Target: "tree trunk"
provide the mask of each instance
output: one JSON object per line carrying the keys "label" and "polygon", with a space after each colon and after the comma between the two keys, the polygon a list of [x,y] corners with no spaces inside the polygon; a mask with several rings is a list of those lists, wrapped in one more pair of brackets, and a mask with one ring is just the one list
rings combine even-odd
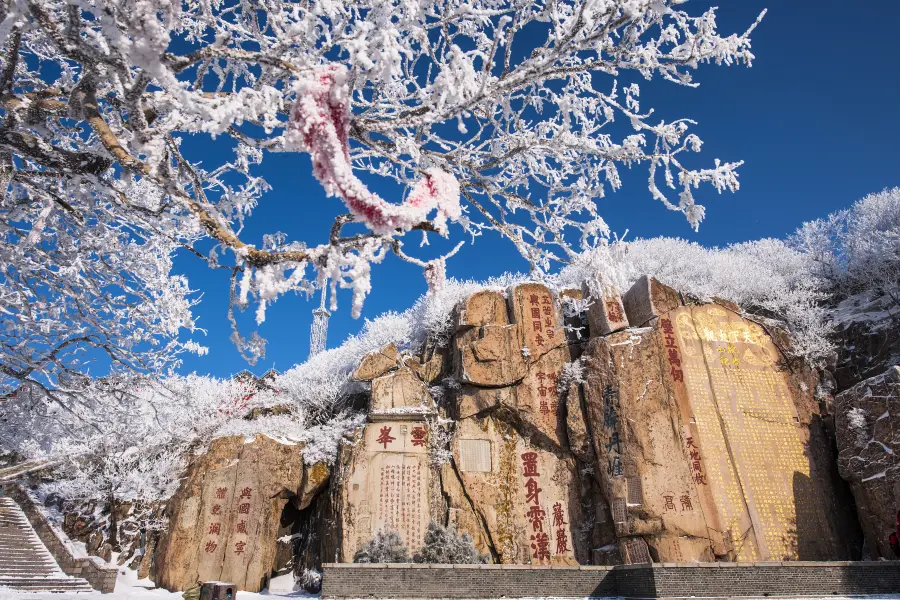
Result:
{"label": "tree trunk", "polygon": [[108,502],[110,511],[109,526],[109,542],[114,551],[120,551],[118,536],[118,527],[117,504],[114,492],[110,489],[108,496]]}

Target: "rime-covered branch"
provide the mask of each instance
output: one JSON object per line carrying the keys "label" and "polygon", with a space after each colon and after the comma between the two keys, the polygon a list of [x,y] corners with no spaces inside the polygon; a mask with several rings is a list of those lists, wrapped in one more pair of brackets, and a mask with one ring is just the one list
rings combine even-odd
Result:
{"label": "rime-covered branch", "polygon": [[[8,325],[0,332],[2,392],[30,379],[49,383],[96,360],[95,348],[121,370],[162,372],[182,351],[201,349],[179,333],[193,328],[189,282],[171,272],[172,255],[181,247],[238,273],[233,299],[235,306],[256,305],[259,322],[270,304],[289,290],[311,292],[328,284],[334,310],[337,287],[353,289],[353,312],[357,315],[370,288],[370,269],[389,253],[424,266],[431,287],[439,286],[445,258],[400,252],[403,236],[414,230],[467,240],[491,231],[509,240],[539,273],[603,242],[610,232],[601,215],[601,198],[621,187],[619,168],[641,166],[648,172],[647,197],[682,213],[695,228],[705,216],[694,195],[702,183],[720,192],[737,189],[737,161],[694,167],[691,155],[702,148],[687,119],[663,120],[639,103],[640,89],[634,79],[659,77],[678,85],[696,85],[691,74],[700,63],[751,63],[750,34],[718,35],[714,8],[692,16],[675,0],[584,0],[566,2],[425,0],[416,2],[239,0],[228,4],[142,0],[14,0],[0,9],[0,212],[0,308]],[[308,153],[325,195],[336,197],[335,214],[345,214],[323,244],[307,230],[247,239],[242,222],[270,191],[258,168],[269,152]],[[188,134],[233,149],[234,157],[216,162],[181,149]],[[405,190],[400,197],[380,197],[369,188],[376,179],[389,179]],[[234,339],[251,359],[262,351],[262,342],[235,334]],[[364,232],[343,236],[340,228],[355,222]],[[86,342],[60,346],[69,338]]]}

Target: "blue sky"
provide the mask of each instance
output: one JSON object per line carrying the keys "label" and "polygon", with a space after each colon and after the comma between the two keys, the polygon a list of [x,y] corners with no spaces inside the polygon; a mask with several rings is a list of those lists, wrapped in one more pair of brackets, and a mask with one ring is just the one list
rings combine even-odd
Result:
{"label": "blue sky", "polygon": [[[744,160],[738,193],[718,195],[712,188],[701,188],[696,198],[707,207],[707,218],[695,234],[680,213],[668,211],[648,194],[644,166],[623,174],[624,188],[600,200],[601,213],[617,234],[629,230],[628,237],[677,236],[710,246],[788,234],[805,221],[847,206],[865,194],[900,184],[900,118],[897,107],[900,100],[900,0],[862,0],[852,3],[829,0],[728,0],[721,3],[718,20],[721,33],[742,32],[764,7],[770,10],[753,36],[754,67],[702,67],[694,76],[700,88],[686,88],[660,81],[640,82],[642,108],[655,107],[657,116],[665,119],[690,118],[700,122],[694,130],[705,144],[697,166],[711,166],[715,157],[727,161]],[[269,340],[266,359],[250,368],[229,340],[227,271],[210,269],[192,256],[181,256],[175,267],[187,275],[202,297],[195,314],[207,334],[196,339],[211,349],[207,356],[186,358],[182,371],[227,376],[246,368],[259,374],[273,366],[282,371],[307,358],[311,312],[319,300],[290,294],[270,307],[260,333]],[[308,157],[297,154],[266,156],[261,172],[274,189],[264,197],[241,237],[259,245],[261,234],[279,230],[311,244],[324,242],[333,216],[345,210],[339,199],[327,197],[312,176]],[[359,320],[349,317],[349,294],[341,295],[339,309],[330,320],[328,347],[359,331],[365,320],[389,310],[405,310],[426,290],[420,269],[390,256],[372,272],[373,289]],[[448,263],[449,276],[476,279],[528,268],[509,243],[493,236],[482,236]],[[253,329],[252,308],[240,319],[244,335]],[[195,152],[217,152],[203,141],[187,141]],[[705,9],[708,3],[694,0],[684,7],[694,14]]]}

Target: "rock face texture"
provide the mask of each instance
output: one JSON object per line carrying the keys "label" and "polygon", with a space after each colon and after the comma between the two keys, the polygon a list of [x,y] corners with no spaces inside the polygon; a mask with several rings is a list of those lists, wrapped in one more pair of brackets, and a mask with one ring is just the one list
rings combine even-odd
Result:
{"label": "rock face texture", "polygon": [[[854,514],[845,509],[823,409],[813,395],[818,377],[810,369],[788,365],[763,326],[741,317],[732,303],[688,304],[680,293],[646,276],[621,297],[609,291],[594,299],[587,289],[568,294],[593,300],[580,326],[588,325],[581,342],[566,333],[555,294],[536,282],[501,291],[482,291],[461,302],[455,316],[456,328],[441,375],[430,374],[428,384],[450,376],[459,384],[434,405],[435,414],[413,422],[384,422],[384,410],[421,404],[426,384],[412,383],[414,371],[403,367],[380,378],[404,376],[404,386],[394,385],[390,404],[376,378],[372,386],[372,419],[350,451],[331,487],[339,491],[341,548],[336,559],[346,561],[383,527],[399,530],[415,553],[428,519],[451,523],[472,535],[480,551],[501,563],[558,564],[850,559],[861,546]],[[454,423],[449,456],[436,460],[431,441],[441,431],[434,415]],[[566,380],[565,369],[580,355],[582,382]],[[424,356],[398,361],[425,364]],[[414,447],[410,441],[425,437],[430,441]],[[412,427],[422,428],[416,439]]]}
{"label": "rock face texture", "polygon": [[[790,340],[740,315],[738,306],[724,302],[693,303],[653,278],[643,277],[626,293],[568,290],[559,297],[538,282],[475,293],[456,306],[449,343],[431,343],[417,356],[389,345],[363,358],[352,378],[368,384],[368,422],[342,443],[335,466],[303,467],[299,449],[259,437],[252,445],[233,438],[218,441],[194,464],[170,509],[173,530],[159,545],[162,583],[175,590],[201,579],[230,579],[246,590],[257,590],[276,566],[276,537],[291,532],[301,539],[293,548],[296,571],[329,562],[350,562],[358,550],[382,530],[399,531],[412,555],[421,548],[430,519],[471,534],[479,551],[497,563],[549,565],[673,562],[824,560],[860,558],[862,538],[846,483],[839,478],[828,394],[813,395],[821,376],[811,368],[787,362],[780,349]],[[841,474],[851,481],[870,538],[885,539],[873,552],[887,557],[884,529],[898,508],[898,372],[867,382],[837,398]],[[294,525],[277,522],[289,498]],[[255,538],[237,528],[242,516]],[[588,310],[560,312],[563,305],[583,307]]]}
{"label": "rock face texture", "polygon": [[[200,581],[225,580],[235,583],[241,590],[258,591],[266,585],[271,574],[276,568],[276,545],[282,512],[288,501],[304,489],[304,468],[299,446],[283,444],[261,435],[248,444],[242,436],[219,438],[212,442],[208,451],[190,465],[186,479],[168,505],[170,525],[168,533],[159,543],[156,554],[158,584],[170,590],[185,590]],[[311,482],[310,490],[317,485]]]}
{"label": "rock face texture", "polygon": [[900,367],[895,366],[884,373],[866,380],[837,396],[835,404],[835,422],[839,455],[838,463],[841,475],[850,483],[867,543],[867,554],[872,558],[896,559],[889,546],[888,536],[896,529],[896,516],[900,508],[900,399]]}
{"label": "rock face texture", "polygon": [[583,388],[604,490],[611,507],[620,550],[626,563],[647,561],[642,541],[652,559],[664,562],[704,561],[821,560],[850,556],[842,539],[844,515],[835,507],[829,448],[809,429],[817,427],[817,407],[809,392],[797,387],[779,364],[779,352],[761,327],[716,304],[676,306],[678,295],[653,280],[640,282],[628,293],[625,307],[638,313],[633,320],[650,326],[591,340],[586,351],[588,379]]}
{"label": "rock face texture", "polygon": [[[400,532],[412,553],[419,549],[429,520],[453,524],[472,535],[479,550],[502,563],[575,564],[589,560],[589,545],[572,525],[583,523],[577,460],[568,449],[566,411],[557,386],[561,371],[570,358],[556,300],[546,286],[526,283],[503,293],[489,290],[472,295],[457,308],[455,319],[457,327],[451,346],[452,362],[448,366],[462,385],[442,407],[445,426],[440,425],[435,411],[418,414],[402,407],[429,406],[425,382],[392,387],[390,409],[378,380],[404,372],[404,368],[372,381],[370,423],[345,451],[342,465],[332,485],[337,491],[337,560],[350,561],[358,548],[386,527]],[[434,437],[445,436],[447,416],[456,424],[448,456]],[[438,378],[424,369],[405,370],[429,382]],[[434,364],[435,358],[410,359],[416,365]]]}

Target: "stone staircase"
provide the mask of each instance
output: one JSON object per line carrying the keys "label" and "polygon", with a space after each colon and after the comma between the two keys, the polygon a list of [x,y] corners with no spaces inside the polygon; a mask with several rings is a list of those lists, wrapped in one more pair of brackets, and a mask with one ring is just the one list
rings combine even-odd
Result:
{"label": "stone staircase", "polygon": [[86,579],[67,576],[59,567],[32,527],[21,508],[9,497],[0,497],[0,589],[7,588],[24,591],[43,591],[62,592],[93,591]]}

